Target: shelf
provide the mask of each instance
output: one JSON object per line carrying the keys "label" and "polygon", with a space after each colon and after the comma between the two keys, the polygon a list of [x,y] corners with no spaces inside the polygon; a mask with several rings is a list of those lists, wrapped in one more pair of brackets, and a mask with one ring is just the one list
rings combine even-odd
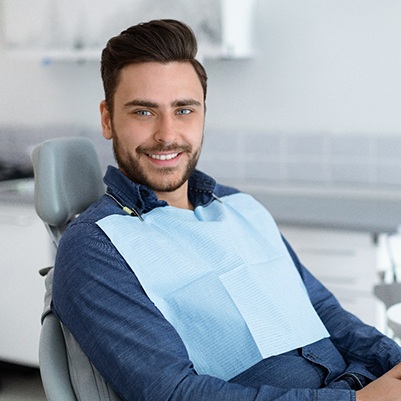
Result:
{"label": "shelf", "polygon": [[50,64],[54,62],[80,62],[93,61],[100,62],[101,50],[99,49],[87,50],[89,49],[81,50],[45,50],[47,49],[39,50],[9,50],[7,49],[3,51],[5,56],[12,59],[23,60],[39,61],[43,64]]}
{"label": "shelf", "polygon": [[[45,65],[60,62],[100,62],[102,49],[84,49],[80,50],[50,49],[31,50],[25,49],[18,50],[4,49],[3,52],[5,56],[11,59],[37,61]],[[201,62],[206,59],[227,59],[244,59],[252,57],[251,52],[242,52],[234,51],[221,47],[200,47],[199,52],[197,57]]]}

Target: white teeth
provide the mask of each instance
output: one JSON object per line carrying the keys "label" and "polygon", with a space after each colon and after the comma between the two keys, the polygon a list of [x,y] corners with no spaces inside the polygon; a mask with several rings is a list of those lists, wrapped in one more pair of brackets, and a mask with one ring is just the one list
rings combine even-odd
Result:
{"label": "white teeth", "polygon": [[154,159],[159,160],[170,160],[178,156],[178,153],[174,153],[172,154],[157,155],[150,154],[149,156]]}

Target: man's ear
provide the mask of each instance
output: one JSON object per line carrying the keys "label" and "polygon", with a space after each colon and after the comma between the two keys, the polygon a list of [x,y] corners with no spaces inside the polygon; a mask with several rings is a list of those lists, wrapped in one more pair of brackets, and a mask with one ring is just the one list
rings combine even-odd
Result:
{"label": "man's ear", "polygon": [[111,116],[109,111],[105,100],[101,101],[101,102],[99,107],[101,116],[102,133],[104,138],[109,140],[113,138],[112,137]]}

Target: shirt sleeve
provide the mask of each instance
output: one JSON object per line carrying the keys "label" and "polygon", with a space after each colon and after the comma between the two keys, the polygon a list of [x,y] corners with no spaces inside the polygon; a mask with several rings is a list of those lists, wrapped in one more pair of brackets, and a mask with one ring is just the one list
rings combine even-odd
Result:
{"label": "shirt sleeve", "polygon": [[63,236],[58,250],[54,274],[53,295],[53,311],[66,326],[78,342],[83,350],[105,379],[123,400],[174,401],[184,400],[199,401],[306,401],[313,399],[319,401],[355,401],[355,392],[347,390],[317,389],[284,389],[263,385],[258,389],[227,382],[207,375],[198,375],[194,370],[183,343],[175,330],[163,316],[146,295],[132,271],[102,231],[94,224],[82,222],[73,224]]}
{"label": "shirt sleeve", "polygon": [[343,309],[333,294],[329,291],[303,266],[287,241],[283,239],[291,256],[302,277],[313,305],[329,332],[331,340],[349,365],[350,370],[354,369],[358,372],[366,371],[366,376],[375,378],[379,377],[396,365],[401,362],[401,347],[391,339],[381,333],[375,328],[364,323],[354,315]]}

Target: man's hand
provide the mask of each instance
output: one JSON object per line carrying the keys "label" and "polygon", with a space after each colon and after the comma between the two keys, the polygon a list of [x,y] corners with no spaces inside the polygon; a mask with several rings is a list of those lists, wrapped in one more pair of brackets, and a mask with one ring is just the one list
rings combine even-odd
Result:
{"label": "man's hand", "polygon": [[356,392],[356,401],[401,401],[401,363],[392,369],[385,374],[362,389]]}

